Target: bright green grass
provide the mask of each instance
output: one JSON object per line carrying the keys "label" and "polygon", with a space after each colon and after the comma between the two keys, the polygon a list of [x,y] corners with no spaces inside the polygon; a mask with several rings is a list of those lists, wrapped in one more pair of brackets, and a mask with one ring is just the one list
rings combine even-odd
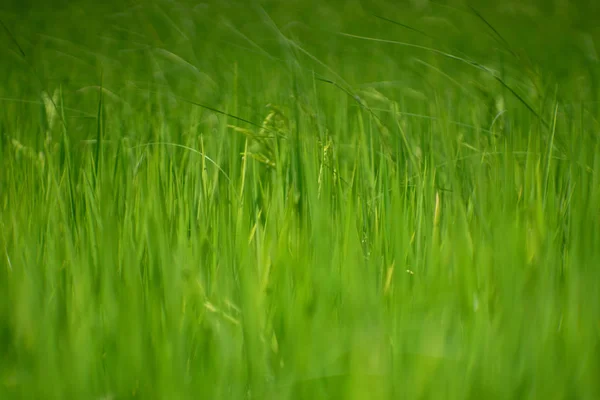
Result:
{"label": "bright green grass", "polygon": [[263,2],[261,6],[227,0],[208,4],[163,0],[107,6],[85,1],[0,6],[0,243],[0,399],[600,399],[600,211],[599,34],[595,6],[562,2],[474,2],[475,9],[427,2],[319,5],[316,1]]}

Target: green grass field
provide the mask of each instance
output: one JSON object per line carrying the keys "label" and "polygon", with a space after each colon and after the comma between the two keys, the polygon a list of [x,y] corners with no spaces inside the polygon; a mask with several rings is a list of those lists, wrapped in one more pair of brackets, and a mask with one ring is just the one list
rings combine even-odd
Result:
{"label": "green grass field", "polygon": [[351,1],[326,4],[313,0],[217,1],[206,3],[178,0],[92,2],[87,0],[44,2],[6,0],[0,9],[0,399],[600,399],[600,152],[600,10],[594,2],[540,1]]}

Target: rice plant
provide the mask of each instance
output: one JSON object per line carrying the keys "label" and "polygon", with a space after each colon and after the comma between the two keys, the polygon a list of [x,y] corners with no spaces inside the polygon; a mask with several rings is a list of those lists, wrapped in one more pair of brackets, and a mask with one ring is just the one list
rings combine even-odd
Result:
{"label": "rice plant", "polygon": [[600,398],[600,162],[597,6],[592,2],[511,1],[494,4],[484,1],[337,2],[327,4],[311,0],[195,3],[187,0],[104,2],[76,1],[51,4],[9,1],[0,5],[0,234],[0,399],[543,399]]}

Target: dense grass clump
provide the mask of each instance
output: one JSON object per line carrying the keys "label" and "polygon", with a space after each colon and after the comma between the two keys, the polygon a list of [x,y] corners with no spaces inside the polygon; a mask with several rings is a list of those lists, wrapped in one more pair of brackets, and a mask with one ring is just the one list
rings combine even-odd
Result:
{"label": "dense grass clump", "polygon": [[108,2],[77,1],[48,3],[6,2],[0,6],[0,373],[0,399],[600,399],[600,195],[599,12],[594,2],[531,1],[411,2],[224,1],[205,3],[175,0]]}

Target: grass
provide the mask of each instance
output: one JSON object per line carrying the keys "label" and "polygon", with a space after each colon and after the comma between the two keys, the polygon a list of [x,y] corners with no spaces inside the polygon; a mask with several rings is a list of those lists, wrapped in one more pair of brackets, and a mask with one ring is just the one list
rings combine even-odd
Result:
{"label": "grass", "polygon": [[80,0],[51,6],[24,2],[2,5],[0,117],[0,399],[326,399],[507,399],[595,399],[600,397],[600,273],[600,175],[598,34],[593,3],[472,2],[470,7],[433,2],[324,4],[308,1],[250,3],[229,1],[197,4],[183,0],[100,4]]}

